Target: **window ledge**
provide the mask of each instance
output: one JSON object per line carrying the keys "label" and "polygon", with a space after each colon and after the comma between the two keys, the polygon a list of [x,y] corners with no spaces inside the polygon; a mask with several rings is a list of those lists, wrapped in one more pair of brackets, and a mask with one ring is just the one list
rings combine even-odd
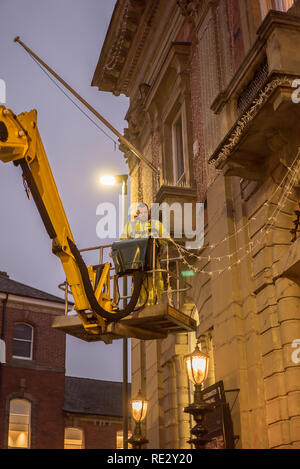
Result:
{"label": "window ledge", "polygon": [[156,202],[161,203],[166,202],[171,203],[171,199],[175,202],[177,201],[181,203],[196,202],[197,193],[196,188],[192,187],[174,186],[164,185],[161,186],[156,195]]}
{"label": "window ledge", "polygon": [[36,360],[34,360],[26,358],[20,358],[12,357],[10,361],[6,364],[13,366],[20,366],[30,368],[35,368],[36,366]]}

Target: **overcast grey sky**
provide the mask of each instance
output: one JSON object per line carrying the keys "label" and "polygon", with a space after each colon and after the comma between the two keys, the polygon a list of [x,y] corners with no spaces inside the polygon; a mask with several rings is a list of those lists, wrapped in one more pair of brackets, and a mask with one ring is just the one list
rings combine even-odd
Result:
{"label": "overcast grey sky", "polygon": [[[101,244],[96,234],[96,207],[101,202],[117,202],[117,191],[100,188],[97,177],[104,172],[127,173],[127,167],[119,150],[114,151],[114,144],[74,107],[32,60],[22,47],[12,41],[17,34],[32,50],[44,60],[122,133],[127,124],[123,119],[128,107],[127,97],[115,97],[109,93],[99,92],[96,87],[91,87],[91,82],[116,0],[0,0],[1,11],[0,44],[0,78],[6,81],[7,104],[16,114],[36,108],[38,112],[38,125],[48,157],[77,245],[81,248]],[[51,253],[51,244],[32,200],[28,200],[25,194],[19,169],[10,164],[0,163],[0,215],[1,225],[0,270],[7,271],[11,278],[59,296],[57,285],[65,279],[59,259]],[[122,380],[122,341],[116,341],[111,345],[86,343],[67,337],[67,374],[71,375],[110,380]]]}

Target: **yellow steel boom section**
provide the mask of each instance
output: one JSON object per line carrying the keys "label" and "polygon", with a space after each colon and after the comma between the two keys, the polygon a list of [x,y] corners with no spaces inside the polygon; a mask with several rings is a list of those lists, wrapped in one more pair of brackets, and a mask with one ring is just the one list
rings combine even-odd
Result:
{"label": "yellow steel boom section", "polygon": [[[80,255],[75,243],[55,182],[42,142],[37,126],[37,112],[34,110],[15,116],[12,111],[0,105],[0,160],[5,163],[11,162],[22,168],[24,178],[33,197],[48,233],[52,241],[52,250],[60,259],[75,302],[75,307],[86,329],[91,328],[84,313],[87,310],[91,311],[98,325],[104,331],[106,320],[115,321],[127,315],[133,310],[134,306],[122,312],[118,311],[115,306],[103,292],[106,286],[109,290],[109,281],[110,263],[106,263],[102,268],[101,275],[98,285],[94,288],[90,281],[94,274],[91,266],[87,269]],[[134,282],[141,285],[141,280]]]}
{"label": "yellow steel boom section", "polygon": [[20,114],[17,118],[10,110],[1,107],[2,116],[1,120],[7,128],[8,138],[6,142],[0,141],[0,160],[4,162],[17,162],[24,159],[33,178],[44,205],[49,218],[49,224],[48,229],[53,240],[53,246],[55,254],[59,257],[61,261],[76,304],[76,309],[83,310],[91,308],[81,284],[81,276],[77,265],[71,252],[67,241],[67,237],[74,242],[72,234],[52,173],[41,139],[37,126],[37,112],[33,110],[29,112]]}

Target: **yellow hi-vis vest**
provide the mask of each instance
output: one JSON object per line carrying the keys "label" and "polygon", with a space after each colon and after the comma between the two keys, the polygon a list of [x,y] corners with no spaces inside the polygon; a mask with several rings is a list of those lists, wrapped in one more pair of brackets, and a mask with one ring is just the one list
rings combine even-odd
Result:
{"label": "yellow hi-vis vest", "polygon": [[137,219],[126,224],[124,233],[122,233],[121,239],[134,239],[151,237],[158,238],[169,238],[170,236],[164,228],[162,224],[159,220],[150,220],[142,221]]}

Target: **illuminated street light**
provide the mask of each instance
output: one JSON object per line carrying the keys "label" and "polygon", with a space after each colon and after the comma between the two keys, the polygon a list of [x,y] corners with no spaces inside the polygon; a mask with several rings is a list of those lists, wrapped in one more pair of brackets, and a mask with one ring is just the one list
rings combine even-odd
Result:
{"label": "illuminated street light", "polygon": [[133,418],[136,422],[134,432],[132,437],[127,441],[132,445],[133,449],[140,449],[145,444],[149,441],[142,436],[141,427],[141,422],[145,420],[147,414],[148,406],[148,401],[142,397],[141,391],[140,390],[136,398],[131,400],[131,409]]}
{"label": "illuminated street light", "polygon": [[139,391],[138,396],[134,399],[131,400],[132,414],[133,417],[136,423],[141,422],[145,420],[148,408],[148,401],[144,399],[143,398],[141,392],[142,391]]}
{"label": "illuminated street light", "polygon": [[126,174],[123,174],[119,175],[102,175],[99,180],[100,180],[100,183],[106,186],[113,186],[117,184],[122,184],[122,232],[125,233],[125,228],[127,221],[127,192],[128,194],[127,185],[128,175]]}
{"label": "illuminated street light", "polygon": [[209,359],[208,355],[207,355],[200,350],[197,342],[195,350],[190,354],[185,357],[185,361],[187,369],[189,379],[191,380],[194,385],[199,386],[204,382],[207,377],[208,371]]}
{"label": "illuminated street light", "polygon": [[100,177],[100,183],[104,185],[111,186],[112,186],[116,184],[116,180],[115,176],[109,175],[104,175]]}
{"label": "illuminated street light", "polygon": [[100,178],[100,183],[107,186],[113,186],[120,183],[124,183],[126,184],[128,179],[128,175],[127,174],[124,174],[120,175],[102,175]]}
{"label": "illuminated street light", "polygon": [[[128,339],[123,337],[123,382],[122,389],[123,411],[123,445],[124,449],[128,449]],[[100,183],[107,186],[113,186],[117,184],[122,184],[122,233],[125,233],[125,228],[127,221],[127,188],[128,174],[123,174],[121,175],[104,175],[100,177]],[[127,278],[125,275],[123,278],[123,307],[125,308],[127,304]]]}
{"label": "illuminated street light", "polygon": [[194,403],[185,408],[184,412],[192,414],[197,424],[191,430],[192,438],[187,442],[194,445],[196,449],[205,449],[205,445],[211,440],[206,437],[207,433],[207,429],[204,424],[205,415],[209,412],[213,410],[213,406],[204,401],[201,390],[201,386],[207,377],[209,361],[209,356],[202,352],[199,348],[198,342],[195,349],[195,351],[185,357],[185,360],[188,376],[190,380],[195,386],[194,399]]}

